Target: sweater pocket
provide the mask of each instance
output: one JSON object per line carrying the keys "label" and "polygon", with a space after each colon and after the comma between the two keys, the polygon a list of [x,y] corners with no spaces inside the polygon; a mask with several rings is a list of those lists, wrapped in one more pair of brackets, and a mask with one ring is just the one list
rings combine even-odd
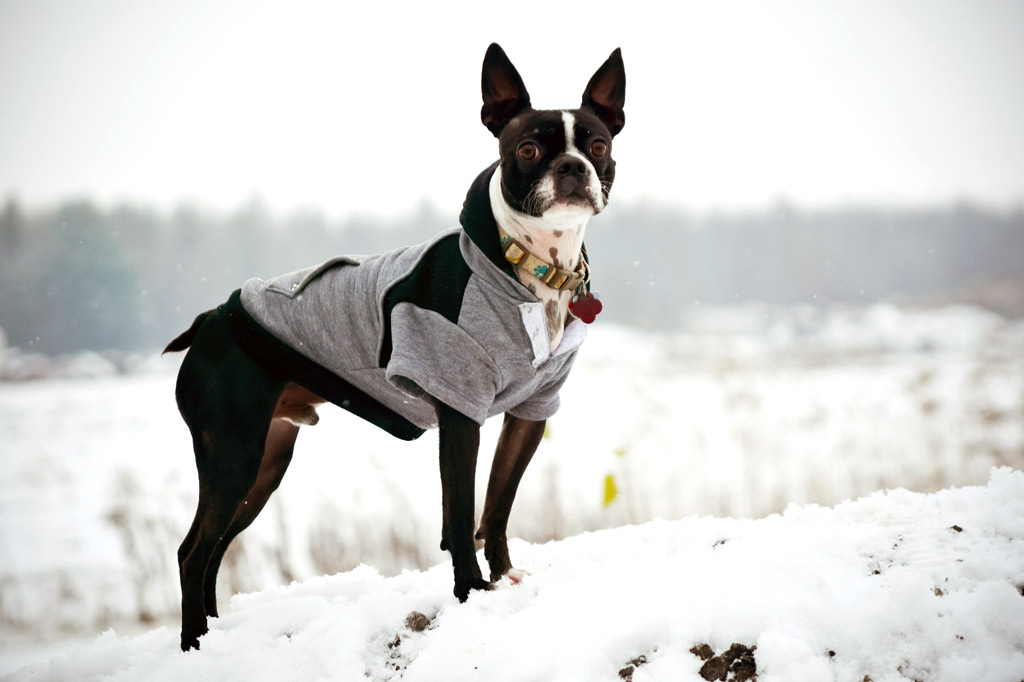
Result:
{"label": "sweater pocket", "polygon": [[338,256],[328,260],[321,264],[273,278],[266,283],[265,290],[293,298],[299,296],[306,288],[312,282],[328,271],[336,267],[349,266],[357,266],[361,263],[359,257],[347,256]]}

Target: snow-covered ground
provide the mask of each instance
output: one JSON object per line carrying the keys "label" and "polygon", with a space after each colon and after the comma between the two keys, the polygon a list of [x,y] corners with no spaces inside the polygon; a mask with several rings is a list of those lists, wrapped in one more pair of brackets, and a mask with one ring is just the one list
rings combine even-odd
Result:
{"label": "snow-covered ground", "polygon": [[[1024,468],[1024,326],[972,308],[915,311],[878,306],[846,310],[739,308],[698,311],[685,335],[651,336],[595,324],[541,449],[525,478],[510,522],[510,534],[534,543],[655,519],[688,519],[578,537],[557,545],[514,544],[512,559],[535,573],[523,587],[475,597],[462,612],[450,602],[450,571],[440,550],[440,493],[433,433],[410,445],[397,442],[336,409],[323,407],[321,424],[304,430],[285,483],[257,522],[234,545],[222,571],[221,596],[304,580],[303,584],[237,598],[200,656],[246,649],[259,662],[264,647],[244,643],[245,633],[271,642],[288,629],[326,679],[358,657],[374,679],[384,679],[376,639],[401,627],[403,608],[437,616],[430,631],[404,640],[398,657],[428,678],[430,656],[505,661],[483,642],[440,634],[478,629],[522,647],[530,666],[514,679],[601,679],[604,661],[648,656],[633,679],[675,667],[685,675],[693,643],[707,642],[718,651],[733,641],[754,645],[760,670],[788,638],[820,656],[819,637],[844,631],[839,614],[858,625],[861,639],[830,642],[832,670],[878,670],[873,680],[887,679],[889,654],[910,649],[878,644],[878,665],[838,647],[896,637],[922,648],[902,666],[911,680],[918,664],[932,666],[917,679],[937,679],[938,653],[960,651],[920,614],[902,622],[884,603],[903,604],[903,587],[843,580],[860,570],[834,558],[851,547],[826,541],[832,534],[872,545],[899,527],[904,536],[899,548],[864,550],[926,582],[965,541],[976,557],[941,576],[962,585],[970,619],[983,639],[997,636],[982,604],[988,578],[1018,586],[1024,566],[1020,525],[993,526],[1001,504],[973,529],[955,519],[935,531],[920,526],[940,500],[993,498],[995,488],[1020,491],[1019,474],[1000,472],[987,489],[923,497],[902,493],[840,506],[835,512],[807,507],[756,522],[702,516],[761,518],[796,504],[835,504],[891,487],[930,492],[951,486],[987,484],[993,466]],[[195,511],[195,476],[188,434],[173,405],[173,359],[163,360],[164,370],[131,376],[0,384],[0,641],[0,673],[68,646],[68,638],[114,626],[122,633],[174,620],[179,600],[174,552]],[[129,667],[128,659],[151,662],[173,637],[174,626],[133,640],[108,636],[70,660],[92,662],[67,674],[75,679]],[[550,648],[536,647],[506,621],[534,631],[534,620],[560,624]],[[685,592],[685,585],[718,572],[739,579]],[[291,660],[277,642],[265,650],[267,670]],[[807,594],[768,585],[802,575]],[[185,656],[166,663],[180,680],[187,660],[210,660]],[[316,641],[354,641],[313,655]],[[627,633],[663,630],[672,636],[643,640]],[[712,551],[700,544],[708,536],[731,540]],[[355,568],[362,563],[375,567],[331,578],[313,578]],[[943,534],[953,523],[965,529],[943,545]],[[1003,616],[1020,603],[1007,599],[991,618]],[[940,611],[960,601],[932,594]],[[482,492],[488,460],[485,446],[478,477]],[[844,594],[825,609],[826,587]],[[833,629],[814,624],[820,605]],[[498,424],[489,423],[483,441],[493,444]],[[741,611],[751,623],[730,635]],[[721,629],[711,628],[717,608],[725,609]],[[522,601],[543,594],[553,601],[532,605]],[[744,607],[733,601],[767,592]],[[62,679],[54,666],[39,679]],[[984,576],[970,566],[997,564]],[[605,505],[609,484],[619,496]],[[871,504],[885,508],[873,522]],[[635,609],[625,620],[624,599]],[[582,646],[593,635],[601,647]]]}
{"label": "snow-covered ground", "polygon": [[795,506],[761,520],[690,518],[595,532],[537,546],[516,540],[510,549],[530,575],[518,586],[504,580],[493,593],[476,593],[462,606],[452,597],[449,565],[387,578],[370,567],[234,597],[228,615],[214,621],[198,652],[179,653],[175,627],[162,627],[132,638],[107,631],[94,642],[22,670],[11,679],[29,681],[237,680],[247,682],[290,680],[584,680],[589,681],[700,680],[704,662],[694,653],[702,644],[719,657],[735,643],[744,646],[761,682],[900,680],[1018,682],[1024,674],[1024,472],[1006,468],[995,470],[987,486],[951,489],[929,495],[902,490],[880,493],[835,507]]}

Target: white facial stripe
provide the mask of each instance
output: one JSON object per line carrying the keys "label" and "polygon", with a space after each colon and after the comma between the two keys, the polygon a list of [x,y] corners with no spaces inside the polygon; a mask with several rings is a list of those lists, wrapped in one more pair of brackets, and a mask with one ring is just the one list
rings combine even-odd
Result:
{"label": "white facial stripe", "polygon": [[565,128],[566,144],[566,152],[572,154],[578,154],[579,150],[575,145],[574,137],[575,138],[574,130],[575,126],[575,116],[567,111],[563,111],[562,116]]}

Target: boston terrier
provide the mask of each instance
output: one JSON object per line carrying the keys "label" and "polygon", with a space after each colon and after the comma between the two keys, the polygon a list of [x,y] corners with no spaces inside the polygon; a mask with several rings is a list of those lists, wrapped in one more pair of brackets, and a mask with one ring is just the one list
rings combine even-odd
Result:
{"label": "boston terrier", "polygon": [[[182,416],[192,434],[199,479],[199,500],[195,518],[178,551],[182,597],[181,649],[196,648],[217,610],[215,587],[220,563],[231,540],[253,522],[285,475],[300,427],[317,423],[316,406],[330,401],[406,441],[438,427],[442,492],[442,548],[452,555],[455,597],[464,602],[472,590],[485,590],[506,575],[518,580],[507,553],[506,526],[518,485],[544,433],[545,422],[559,407],[558,395],[590,323],[602,306],[590,291],[590,271],[583,242],[587,221],[606,207],[615,174],[611,139],[624,128],[625,75],[620,50],[615,50],[588,82],[578,109],[535,110],[520,75],[499,46],[492,43],[485,54],[482,72],[482,122],[498,139],[500,159],[472,182],[457,226],[420,244],[370,256],[339,256],[315,266],[267,280],[251,278],[222,305],[199,315],[189,329],[170,343],[164,352],[188,351],[179,370],[175,396]],[[504,419],[489,479],[480,526],[475,534],[474,478],[482,422],[500,413]],[[482,540],[491,580],[484,580],[476,556],[475,540]]]}

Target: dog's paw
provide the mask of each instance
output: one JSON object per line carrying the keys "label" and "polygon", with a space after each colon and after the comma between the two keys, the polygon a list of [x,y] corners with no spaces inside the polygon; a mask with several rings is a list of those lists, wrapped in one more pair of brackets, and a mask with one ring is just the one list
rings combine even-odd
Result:
{"label": "dog's paw", "polygon": [[199,650],[200,648],[199,639],[209,632],[208,625],[204,616],[203,621],[192,627],[183,627],[180,638],[180,646],[182,651],[186,652],[192,649]]}
{"label": "dog's paw", "polygon": [[465,583],[458,582],[455,586],[454,593],[460,603],[464,603],[468,598],[471,591],[475,590],[490,591],[495,589],[495,584],[481,578],[475,578]]}
{"label": "dog's paw", "polygon": [[187,652],[190,650],[199,650],[200,646],[199,639],[208,632],[205,630],[198,634],[194,635],[182,633],[180,643],[180,647],[183,652]]}
{"label": "dog's paw", "polygon": [[524,569],[512,568],[506,574],[514,586],[520,584],[526,577],[532,575]]}

